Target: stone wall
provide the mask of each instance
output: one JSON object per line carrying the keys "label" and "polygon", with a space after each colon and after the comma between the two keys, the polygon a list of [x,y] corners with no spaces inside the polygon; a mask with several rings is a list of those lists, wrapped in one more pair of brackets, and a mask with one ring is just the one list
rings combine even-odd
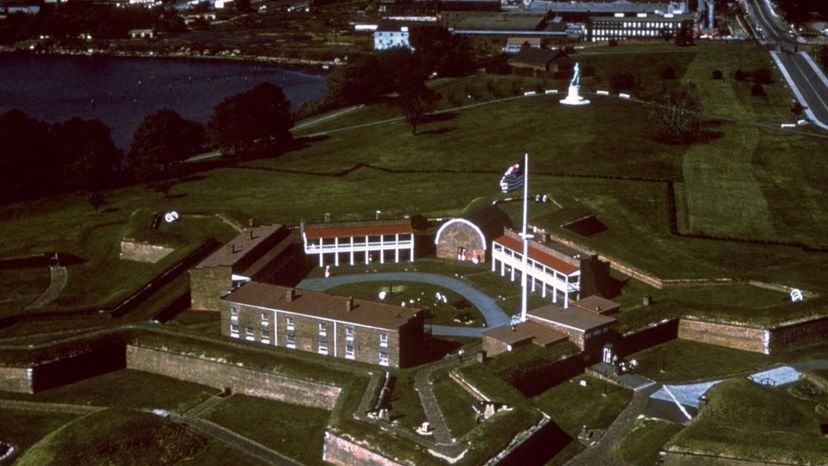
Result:
{"label": "stone wall", "polygon": [[130,239],[123,239],[120,245],[120,259],[148,263],[156,263],[174,251],[174,249],[169,247],[142,242],[138,242]]}
{"label": "stone wall", "polygon": [[0,391],[31,394],[34,393],[31,369],[23,367],[0,367]]}
{"label": "stone wall", "polygon": [[478,255],[480,262],[484,262],[488,259],[486,255],[488,245],[481,243],[480,237],[476,231],[467,224],[460,222],[454,222],[443,230],[440,236],[439,241],[436,245],[436,256],[440,258],[457,260],[458,248],[465,248],[466,260],[471,261],[475,254]]}
{"label": "stone wall", "polygon": [[216,267],[194,268],[189,271],[190,283],[191,309],[199,311],[213,311],[218,312],[223,309],[224,304],[221,298],[232,290],[231,269],[228,265],[221,267]]}
{"label": "stone wall", "polygon": [[820,344],[824,344],[828,335],[828,317],[823,317],[802,322],[774,327],[769,330],[769,349],[770,353],[792,350]]}
{"label": "stone wall", "polygon": [[323,452],[323,460],[332,464],[346,466],[357,465],[370,466],[368,465],[387,466],[404,466],[404,464],[385,457],[340,435],[327,431],[325,437]]}
{"label": "stone wall", "polygon": [[295,379],[272,373],[242,367],[219,360],[214,360],[128,345],[126,353],[126,367],[131,369],[154,373],[186,381],[202,384],[220,389],[231,388],[234,392],[256,397],[272,399],[289,403],[329,410],[333,409],[341,391],[339,387]]}
{"label": "stone wall", "polygon": [[732,324],[708,322],[682,318],[679,323],[678,338],[742,350],[767,354],[768,350],[765,341],[767,331],[763,328]]}

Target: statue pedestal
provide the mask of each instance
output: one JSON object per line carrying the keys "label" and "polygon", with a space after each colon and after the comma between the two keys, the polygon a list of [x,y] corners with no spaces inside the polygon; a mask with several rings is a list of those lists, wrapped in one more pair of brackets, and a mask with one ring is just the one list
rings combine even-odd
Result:
{"label": "statue pedestal", "polygon": [[582,105],[586,105],[590,103],[590,101],[584,98],[579,95],[579,90],[580,86],[574,85],[570,85],[569,88],[567,98],[560,100],[560,103],[566,105],[576,105],[574,106]]}

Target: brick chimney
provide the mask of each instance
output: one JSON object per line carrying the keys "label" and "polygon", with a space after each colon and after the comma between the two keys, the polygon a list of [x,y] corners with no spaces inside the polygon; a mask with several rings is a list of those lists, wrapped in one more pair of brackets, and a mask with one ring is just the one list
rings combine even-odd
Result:
{"label": "brick chimney", "polygon": [[354,302],[353,297],[348,297],[345,302],[345,310],[349,312],[353,310],[354,308]]}
{"label": "brick chimney", "polygon": [[285,296],[285,300],[289,302],[292,302],[296,297],[296,295],[295,288],[291,288],[286,291]]}

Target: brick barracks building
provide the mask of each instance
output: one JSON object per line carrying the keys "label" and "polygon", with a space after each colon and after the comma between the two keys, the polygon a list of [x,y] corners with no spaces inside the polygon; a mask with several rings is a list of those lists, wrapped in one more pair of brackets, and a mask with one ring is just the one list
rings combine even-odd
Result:
{"label": "brick barracks building", "polygon": [[251,282],[243,285],[224,298],[224,306],[221,313],[223,335],[243,340],[390,367],[403,367],[412,365],[421,351],[424,338],[424,318],[422,310],[269,284]]}
{"label": "brick barracks building", "polygon": [[304,263],[298,237],[288,229],[280,225],[264,225],[247,228],[225,245],[209,256],[190,271],[191,299],[192,310],[220,311],[224,307],[221,298],[243,283],[250,281],[290,284],[299,277]]}
{"label": "brick barracks building", "polygon": [[309,257],[318,256],[318,266],[323,267],[326,263],[338,266],[343,262],[352,265],[361,262],[368,264],[375,260],[381,263],[392,260],[396,263],[402,260],[413,261],[415,256],[415,243],[414,232],[410,219],[381,221],[310,224],[301,228],[305,254]]}

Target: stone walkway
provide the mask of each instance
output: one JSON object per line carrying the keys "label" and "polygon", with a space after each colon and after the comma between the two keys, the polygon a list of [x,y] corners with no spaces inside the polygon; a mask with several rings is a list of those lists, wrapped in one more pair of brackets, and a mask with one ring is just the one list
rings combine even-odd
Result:
{"label": "stone walkway", "polygon": [[52,266],[50,269],[50,283],[46,290],[32,303],[28,305],[25,309],[37,309],[42,308],[56,299],[67,283],[68,275],[66,267],[60,266]]}

